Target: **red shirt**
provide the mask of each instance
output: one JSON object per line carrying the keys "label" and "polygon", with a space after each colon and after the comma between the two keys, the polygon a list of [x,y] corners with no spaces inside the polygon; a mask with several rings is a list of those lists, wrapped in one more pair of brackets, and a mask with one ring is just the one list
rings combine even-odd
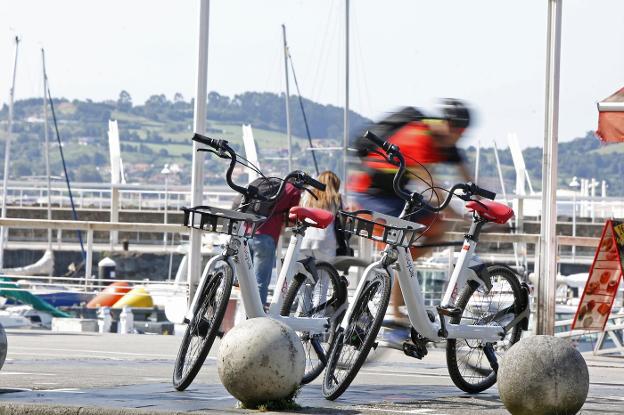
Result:
{"label": "red shirt", "polygon": [[268,235],[272,237],[277,245],[277,243],[283,224],[284,214],[290,210],[290,208],[298,205],[300,200],[301,191],[288,182],[281,197],[278,201],[272,215],[268,218],[266,222],[261,225],[256,232],[257,235]]}
{"label": "red shirt", "polygon": [[[412,122],[399,129],[387,141],[398,146],[405,157],[406,167],[414,167],[420,164],[432,164],[447,161],[447,158],[436,143],[427,125],[421,122]],[[378,154],[373,153],[368,155],[367,159],[365,162],[368,166],[377,169],[387,169],[394,172],[399,168],[388,163]]]}
{"label": "red shirt", "polygon": [[[435,142],[436,138],[432,135],[429,126],[423,121],[413,121],[400,128],[388,138],[388,142],[397,145],[404,156],[407,169],[417,167],[421,164],[425,165],[446,162],[457,163],[462,161],[456,147],[442,147]],[[380,154],[370,153],[362,160],[366,169],[351,175],[348,181],[348,186],[353,192],[364,193],[394,195],[393,184],[393,179],[398,167],[387,162]],[[404,176],[403,185],[408,181],[408,177]]]}

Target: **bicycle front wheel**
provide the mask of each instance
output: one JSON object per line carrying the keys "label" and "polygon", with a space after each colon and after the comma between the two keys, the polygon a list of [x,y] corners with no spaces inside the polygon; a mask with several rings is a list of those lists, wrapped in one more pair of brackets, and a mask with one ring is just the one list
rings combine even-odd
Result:
{"label": "bicycle front wheel", "polygon": [[330,346],[336,328],[341,319],[333,319],[335,312],[345,312],[339,309],[346,300],[346,294],[342,290],[339,274],[332,265],[320,261],[316,266],[318,280],[313,284],[303,275],[297,275],[288,290],[281,311],[281,316],[288,316],[314,318],[332,318],[332,322],[332,326],[327,333],[310,334],[309,332],[297,332],[303,344],[306,360],[306,366],[302,384],[306,384],[318,377],[325,367]]}
{"label": "bicycle front wheel", "polygon": [[335,400],[346,390],[355,377],[367,357],[379,331],[389,302],[391,280],[389,275],[385,272],[375,272],[374,277],[365,283],[361,293],[354,301],[353,311],[350,317],[347,327],[344,331],[337,331],[331,350],[327,366],[325,371],[322,389],[324,397],[329,400]]}
{"label": "bicycle front wheel", "polygon": [[195,314],[187,326],[175,362],[173,377],[173,386],[180,391],[185,390],[192,382],[201,368],[207,356],[218,333],[224,316],[231,292],[233,280],[233,271],[228,263],[221,262],[209,279],[201,296]]}
{"label": "bicycle front wheel", "polygon": [[[503,326],[509,323],[521,312],[522,297],[522,289],[517,275],[510,269],[504,266],[493,265],[487,268],[491,276],[492,286],[490,292],[485,293],[485,287],[470,281],[459,295],[456,306],[463,310],[462,314],[453,318],[450,323],[481,325],[496,324]],[[507,332],[505,338],[497,342],[487,342],[477,339],[448,339],[446,350],[447,364],[450,376],[456,386],[467,393],[478,393],[487,389],[495,384],[497,375],[496,371],[497,363],[505,352],[515,343],[520,340],[522,332],[519,323]]]}

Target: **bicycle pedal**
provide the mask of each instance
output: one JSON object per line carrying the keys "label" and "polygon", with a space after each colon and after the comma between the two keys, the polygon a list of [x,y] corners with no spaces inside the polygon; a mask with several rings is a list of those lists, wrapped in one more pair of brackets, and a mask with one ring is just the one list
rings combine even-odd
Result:
{"label": "bicycle pedal", "polygon": [[372,345],[372,349],[376,350],[379,344],[379,342],[374,342]]}
{"label": "bicycle pedal", "polygon": [[452,306],[437,306],[436,308],[439,314],[442,315],[452,318],[461,316],[463,310],[461,308]]}
{"label": "bicycle pedal", "polygon": [[403,343],[403,351],[405,355],[419,359],[419,360],[426,356],[428,352],[426,346],[422,345],[417,345],[407,342]]}
{"label": "bicycle pedal", "polygon": [[224,338],[223,337],[225,334],[225,332],[221,330],[219,330],[218,332],[217,330],[216,336],[220,338]]}

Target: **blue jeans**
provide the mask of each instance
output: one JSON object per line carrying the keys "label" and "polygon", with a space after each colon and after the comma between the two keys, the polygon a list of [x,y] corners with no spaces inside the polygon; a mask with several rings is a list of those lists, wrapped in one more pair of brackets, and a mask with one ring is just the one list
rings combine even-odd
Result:
{"label": "blue jeans", "polygon": [[252,257],[253,266],[260,294],[262,304],[266,304],[268,295],[268,289],[271,278],[273,267],[275,263],[276,251],[276,246],[275,242],[271,236],[262,234],[255,236],[249,240],[249,246]]}

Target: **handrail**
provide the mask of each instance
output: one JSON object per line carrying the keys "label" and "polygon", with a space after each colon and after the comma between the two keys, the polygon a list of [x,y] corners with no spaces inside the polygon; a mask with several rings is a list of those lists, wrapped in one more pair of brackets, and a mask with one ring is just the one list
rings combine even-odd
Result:
{"label": "handrail", "polygon": [[188,228],[182,225],[174,224],[149,223],[112,222],[90,221],[49,220],[37,219],[7,218],[0,218],[0,226],[12,228],[43,229],[56,229],[94,231],[116,231],[139,232],[169,232],[188,233]]}
{"label": "handrail", "polygon": [[[520,234],[498,233],[481,233],[478,239],[483,242],[491,242],[526,243],[535,244],[539,242],[539,234]],[[563,246],[574,246],[595,247],[597,246],[601,238],[558,235],[557,238],[557,244]],[[445,234],[444,241],[454,241],[463,239],[465,234],[460,232],[449,232]]]}

